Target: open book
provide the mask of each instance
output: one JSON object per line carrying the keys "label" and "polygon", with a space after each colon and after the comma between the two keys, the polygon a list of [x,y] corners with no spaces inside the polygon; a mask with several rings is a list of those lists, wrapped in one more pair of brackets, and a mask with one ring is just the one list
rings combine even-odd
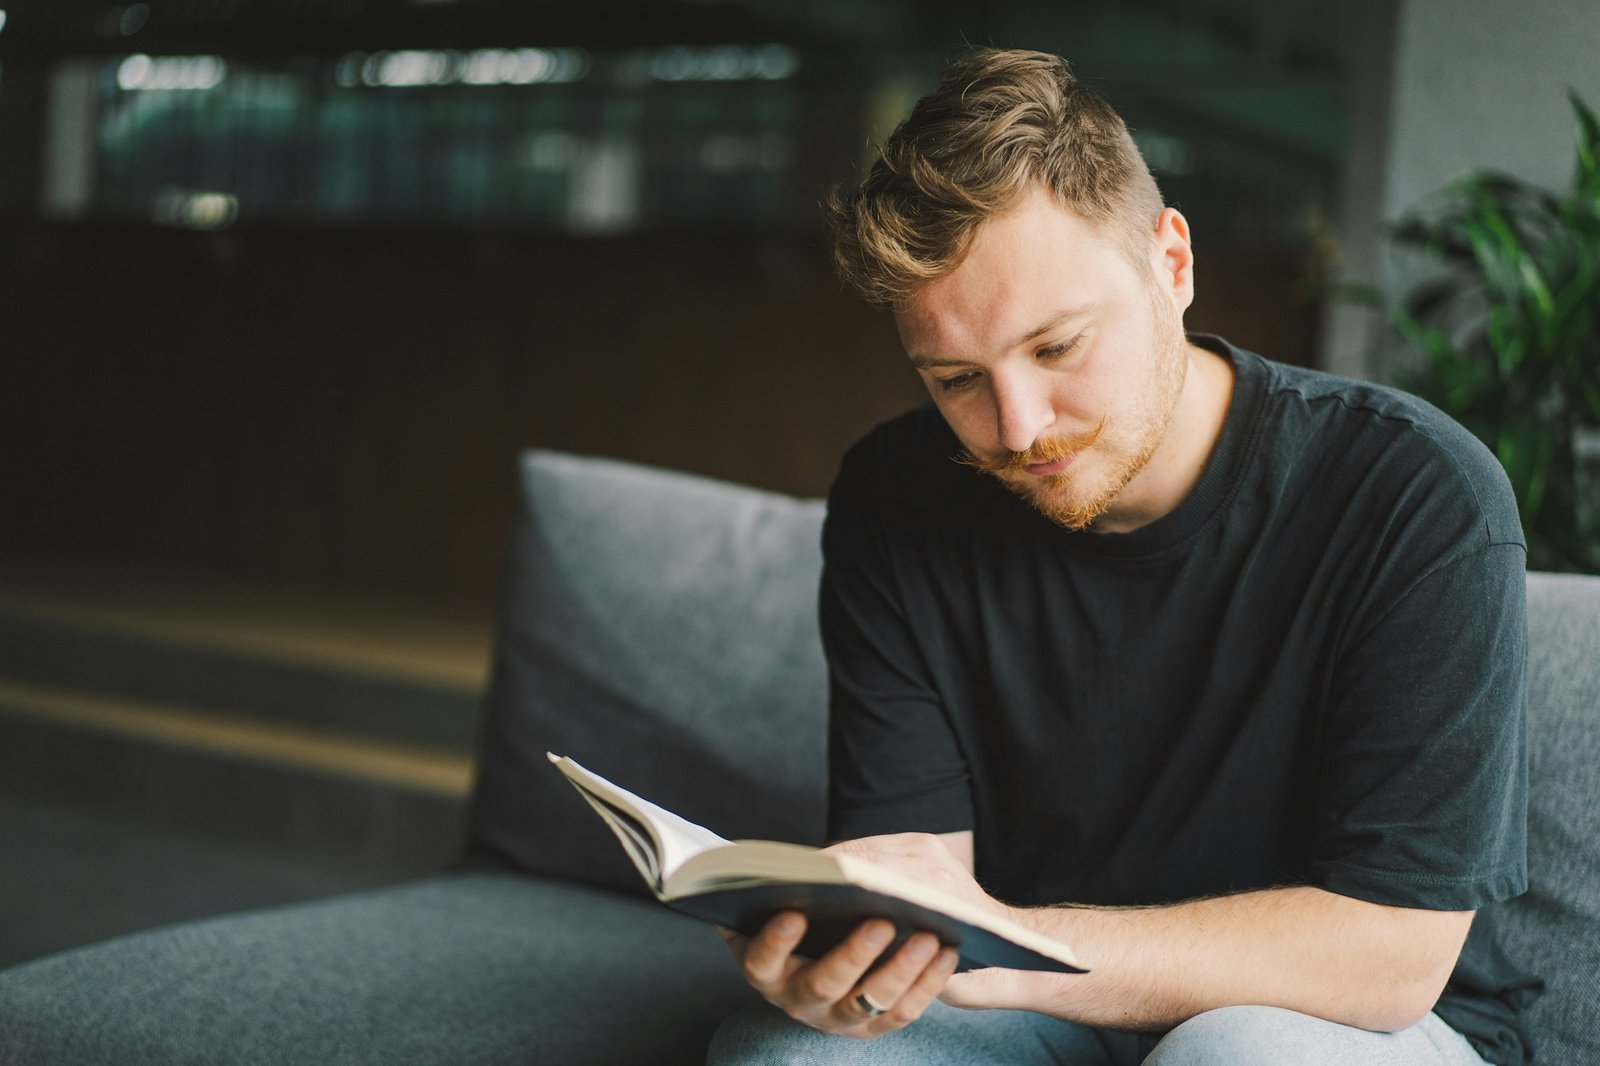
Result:
{"label": "open book", "polygon": [[806,957],[818,958],[867,918],[885,918],[895,923],[897,935],[885,958],[916,930],[930,931],[961,953],[960,970],[995,967],[1075,973],[1087,971],[1063,944],[858,857],[773,841],[731,841],[630,793],[567,758],[546,754],[610,827],[656,897],[670,908],[752,936],[778,911],[795,909],[806,914],[809,928],[797,951]]}

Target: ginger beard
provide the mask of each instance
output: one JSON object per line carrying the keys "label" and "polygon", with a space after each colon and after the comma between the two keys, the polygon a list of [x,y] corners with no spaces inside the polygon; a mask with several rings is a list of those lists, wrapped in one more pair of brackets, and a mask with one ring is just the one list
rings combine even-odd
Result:
{"label": "ginger beard", "polygon": [[[1005,487],[1055,523],[1072,532],[1083,530],[1107,511],[1114,500],[1148,464],[1164,439],[1182,394],[1188,367],[1187,343],[1180,318],[1169,303],[1152,290],[1150,307],[1153,347],[1151,380],[1136,409],[1118,418],[1106,413],[1094,428],[1079,434],[1040,438],[1024,452],[1005,451],[990,457],[977,456],[970,448],[957,460],[991,474]],[[1039,476],[1026,471],[1029,465],[1053,462],[1071,456],[1074,463],[1059,473]],[[1096,459],[1100,468],[1100,478],[1095,478]]]}

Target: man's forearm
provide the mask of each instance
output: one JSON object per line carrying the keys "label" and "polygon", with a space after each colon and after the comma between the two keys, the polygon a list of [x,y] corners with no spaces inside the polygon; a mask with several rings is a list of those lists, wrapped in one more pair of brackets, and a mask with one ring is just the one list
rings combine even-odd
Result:
{"label": "man's forearm", "polygon": [[[1150,908],[1101,909],[1072,906],[1016,910],[1016,920],[1067,943],[1094,969],[1084,976],[1028,973],[977,975],[970,993],[1010,1001],[971,1005],[1015,1006],[1093,1025],[1125,1029],[1166,1028],[1209,1009],[1238,1004],[1274,1005],[1368,1029],[1399,1030],[1415,1023],[1431,1009],[1454,966],[1471,919],[1471,912],[1436,912],[1382,906],[1307,887],[1288,887]],[[958,1004],[969,997],[957,977],[944,997]]]}

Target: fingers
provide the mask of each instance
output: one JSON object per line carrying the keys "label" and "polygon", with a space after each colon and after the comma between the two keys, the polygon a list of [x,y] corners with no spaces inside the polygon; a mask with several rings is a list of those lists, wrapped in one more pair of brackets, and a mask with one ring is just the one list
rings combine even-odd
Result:
{"label": "fingers", "polygon": [[747,980],[771,1000],[771,990],[778,988],[795,968],[793,953],[804,935],[806,924],[804,917],[796,912],[783,912],[770,919],[759,933],[744,944],[741,960]]}
{"label": "fingers", "polygon": [[886,920],[877,919],[864,922],[827,954],[796,973],[790,988],[800,1002],[815,1010],[827,1010],[833,1008],[850,995],[868,969],[877,961],[894,938],[894,925]]}
{"label": "fingers", "polygon": [[874,1036],[901,1028],[920,1017],[954,971],[959,957],[955,949],[943,948],[932,934],[918,933],[911,937],[888,962],[863,978],[847,997],[836,1006],[834,1014],[840,1023],[863,1027],[856,1035]]}
{"label": "fingers", "polygon": [[755,937],[746,938],[727,930],[720,930],[741,963],[747,980],[767,999],[803,1023],[826,1032],[866,1038],[899,1029],[921,1016],[957,967],[958,955],[953,949],[941,948],[935,935],[924,932],[913,935],[892,956],[872,970],[894,937],[894,924],[881,919],[864,922],[833,949],[814,963],[793,955],[807,929],[803,915],[787,911],[773,918]]}

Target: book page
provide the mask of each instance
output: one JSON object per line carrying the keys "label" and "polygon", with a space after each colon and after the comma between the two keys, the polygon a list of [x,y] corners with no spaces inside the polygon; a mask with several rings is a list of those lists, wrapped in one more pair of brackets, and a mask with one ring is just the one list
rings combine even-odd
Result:
{"label": "book page", "polygon": [[582,788],[576,788],[580,795],[612,831],[622,845],[625,852],[647,883],[659,895],[665,884],[660,868],[659,847],[648,826],[623,808],[614,807],[603,801],[594,793]]}
{"label": "book page", "polygon": [[676,871],[667,888],[669,896],[691,894],[759,882],[836,882],[846,880],[834,855],[809,846],[768,841],[737,841],[730,847],[705,851],[694,856]]}
{"label": "book page", "polygon": [[599,800],[596,809],[605,815],[603,808],[609,807],[630,813],[650,832],[655,844],[655,887],[659,889],[680,865],[694,855],[709,849],[727,846],[731,842],[703,827],[637,796],[579,765],[574,760],[547,752],[547,757],[593,802]]}

